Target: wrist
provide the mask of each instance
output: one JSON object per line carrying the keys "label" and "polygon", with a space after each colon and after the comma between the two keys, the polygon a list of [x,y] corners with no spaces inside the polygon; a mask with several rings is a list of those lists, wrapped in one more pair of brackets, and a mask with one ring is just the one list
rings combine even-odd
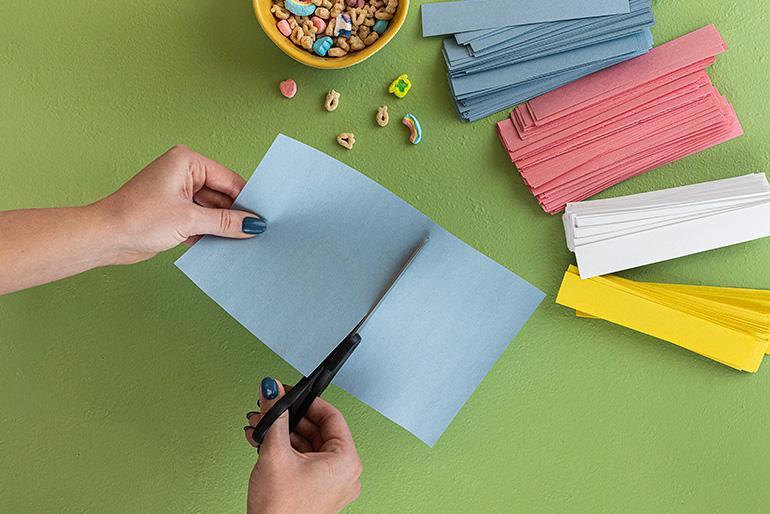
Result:
{"label": "wrist", "polygon": [[124,231],[120,216],[115,213],[104,200],[80,208],[86,218],[86,226],[90,227],[91,237],[95,257],[100,261],[99,266],[126,264],[132,262],[122,241]]}

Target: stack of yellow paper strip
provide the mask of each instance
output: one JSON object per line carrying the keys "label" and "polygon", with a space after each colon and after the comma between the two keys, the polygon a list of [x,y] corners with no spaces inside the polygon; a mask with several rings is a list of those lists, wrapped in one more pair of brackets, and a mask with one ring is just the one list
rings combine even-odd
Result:
{"label": "stack of yellow paper strip", "polygon": [[577,268],[571,265],[565,274],[556,302],[576,310],[578,316],[599,318],[673,343],[739,370],[756,372],[770,343],[770,291],[715,287],[667,284],[641,283],[610,275],[581,280]]}

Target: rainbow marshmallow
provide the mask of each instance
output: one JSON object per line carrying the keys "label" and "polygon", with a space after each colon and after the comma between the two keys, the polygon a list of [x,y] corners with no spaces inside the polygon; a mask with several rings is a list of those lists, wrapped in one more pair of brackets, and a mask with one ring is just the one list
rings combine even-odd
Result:
{"label": "rainbow marshmallow", "polygon": [[307,0],[285,0],[284,5],[287,10],[296,15],[301,16],[310,16],[314,14],[316,7],[311,1]]}
{"label": "rainbow marshmallow", "polygon": [[406,114],[402,120],[402,124],[407,127],[410,131],[409,141],[414,145],[419,144],[422,137],[422,133],[420,124],[418,120],[411,114]]}

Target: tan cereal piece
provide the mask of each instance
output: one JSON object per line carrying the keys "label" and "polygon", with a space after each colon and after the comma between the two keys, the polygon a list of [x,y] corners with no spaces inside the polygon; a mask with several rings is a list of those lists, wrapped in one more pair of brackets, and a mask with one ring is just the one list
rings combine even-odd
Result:
{"label": "tan cereal piece", "polygon": [[365,45],[368,46],[374,43],[379,38],[379,34],[375,32],[371,32],[364,40]]}
{"label": "tan cereal piece", "polygon": [[304,32],[300,26],[296,26],[298,27],[295,27],[290,36],[291,41],[297,45],[301,45],[301,40],[304,35]]}
{"label": "tan cereal piece", "polygon": [[333,18],[335,18],[345,10],[346,6],[344,0],[340,1],[336,1],[332,7],[330,11],[332,19]]}
{"label": "tan cereal piece", "polygon": [[338,144],[349,150],[351,150],[356,141],[353,133],[341,133],[337,135],[336,140]]}
{"label": "tan cereal piece", "polygon": [[329,19],[331,15],[329,9],[325,7],[321,7],[316,9],[314,15],[322,19],[327,20]]}
{"label": "tan cereal piece", "polygon": [[366,18],[366,13],[361,10],[356,10],[359,12],[353,12],[355,13],[351,15],[351,21],[354,26],[359,26],[363,24]]}
{"label": "tan cereal piece", "polygon": [[388,109],[386,105],[383,105],[378,108],[376,116],[376,121],[379,126],[382,127],[386,127],[389,121]]}
{"label": "tan cereal piece", "polygon": [[324,105],[325,109],[330,112],[335,111],[339,104],[340,93],[332,89],[327,93],[326,98]]}
{"label": "tan cereal piece", "polygon": [[345,50],[339,47],[333,47],[328,50],[327,55],[331,57],[341,57],[349,53]]}
{"label": "tan cereal piece", "polygon": [[354,51],[357,51],[362,49],[366,46],[363,41],[359,36],[351,36],[349,39],[350,48]]}
{"label": "tan cereal piece", "polygon": [[309,51],[312,50],[313,45],[315,37],[311,36],[305,35],[307,36],[303,36],[300,40],[301,47]]}
{"label": "tan cereal piece", "polygon": [[303,31],[304,35],[314,34],[318,31],[317,30],[313,24],[307,20],[303,20],[305,21],[301,21],[300,25]]}
{"label": "tan cereal piece", "polygon": [[343,37],[339,36],[335,41],[336,45],[340,48],[341,48],[347,52],[351,48],[347,39]]}
{"label": "tan cereal piece", "polygon": [[390,20],[393,18],[393,14],[387,12],[383,10],[379,10],[374,15],[376,19],[383,20]]}
{"label": "tan cereal piece", "polygon": [[[361,39],[362,43],[363,41],[371,32],[371,28],[365,25],[360,27],[357,33],[357,36]],[[351,47],[352,49],[352,44]]]}
{"label": "tan cereal piece", "polygon": [[327,36],[333,36],[335,25],[335,24],[330,21],[327,25],[326,30],[325,28],[324,34]]}
{"label": "tan cereal piece", "polygon": [[291,14],[290,12],[286,10],[282,7],[278,5],[274,4],[271,8],[271,13],[273,13],[275,17],[279,19],[286,20],[290,18]]}

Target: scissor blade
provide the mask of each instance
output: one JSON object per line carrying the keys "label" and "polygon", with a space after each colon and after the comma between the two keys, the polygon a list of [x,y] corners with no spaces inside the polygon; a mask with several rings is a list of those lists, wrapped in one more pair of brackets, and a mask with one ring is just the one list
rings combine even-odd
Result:
{"label": "scissor blade", "polygon": [[409,267],[428,241],[429,237],[427,236],[418,243],[404,262],[399,270],[392,276],[390,281],[365,315],[352,331],[351,334],[357,333],[374,313],[405,272]]}

